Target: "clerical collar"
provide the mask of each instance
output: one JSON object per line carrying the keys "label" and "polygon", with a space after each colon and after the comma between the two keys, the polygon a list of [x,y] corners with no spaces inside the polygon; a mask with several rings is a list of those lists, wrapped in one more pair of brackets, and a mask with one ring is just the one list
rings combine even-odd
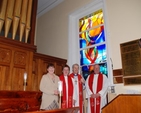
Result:
{"label": "clerical collar", "polygon": [[93,75],[98,76],[100,74],[95,74]]}
{"label": "clerical collar", "polygon": [[77,76],[77,74],[74,74],[74,76]]}

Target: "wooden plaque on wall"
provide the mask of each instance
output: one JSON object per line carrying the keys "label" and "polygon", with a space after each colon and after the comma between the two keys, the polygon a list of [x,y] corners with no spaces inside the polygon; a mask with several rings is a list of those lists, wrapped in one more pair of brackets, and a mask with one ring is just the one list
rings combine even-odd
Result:
{"label": "wooden plaque on wall", "polygon": [[124,85],[130,85],[137,84],[141,84],[141,49],[139,45],[139,39],[138,39],[136,40],[135,40],[128,42],[120,44],[121,53],[122,65],[123,73],[123,77]]}

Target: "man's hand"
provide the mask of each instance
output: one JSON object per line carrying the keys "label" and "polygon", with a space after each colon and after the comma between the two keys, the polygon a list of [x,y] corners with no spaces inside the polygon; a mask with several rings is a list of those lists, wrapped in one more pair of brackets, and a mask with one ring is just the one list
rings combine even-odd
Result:
{"label": "man's hand", "polygon": [[85,83],[85,82],[84,78],[81,78],[81,81],[84,85]]}
{"label": "man's hand", "polygon": [[101,95],[98,93],[96,94],[91,94],[91,97],[93,98],[97,98]]}

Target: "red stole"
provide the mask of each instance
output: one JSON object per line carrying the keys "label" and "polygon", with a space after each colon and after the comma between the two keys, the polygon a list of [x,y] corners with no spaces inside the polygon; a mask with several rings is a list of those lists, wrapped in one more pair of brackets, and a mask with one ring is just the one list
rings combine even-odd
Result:
{"label": "red stole", "polygon": [[[80,113],[82,113],[83,103],[82,104],[83,100],[83,86],[82,88],[83,85],[81,81],[82,78],[80,74],[77,74],[78,78],[79,88],[79,101]],[[74,78],[74,74],[72,73],[71,72],[70,77]]]}
{"label": "red stole", "polygon": [[[90,98],[90,108],[91,108],[91,113],[100,113],[100,104],[101,104],[101,97],[96,98],[96,100],[94,98]],[[98,77],[98,81],[97,81],[97,89],[96,89],[96,93],[98,93],[102,89],[102,86],[103,86],[103,75],[100,72]],[[92,91],[93,94],[93,81],[94,81],[94,74],[91,74],[89,78],[88,84],[91,91]],[[96,108],[95,108],[95,103],[96,103]],[[95,101],[96,101],[96,102]],[[96,110],[95,109],[96,109]],[[95,112],[96,111],[96,112]]]}
{"label": "red stole", "polygon": [[61,75],[60,78],[61,81],[63,81],[63,95],[61,99],[61,108],[68,108],[72,107],[73,101],[73,85],[71,77],[68,76],[68,80],[67,78],[68,82],[68,99],[67,101],[66,88],[66,84],[64,75]]}

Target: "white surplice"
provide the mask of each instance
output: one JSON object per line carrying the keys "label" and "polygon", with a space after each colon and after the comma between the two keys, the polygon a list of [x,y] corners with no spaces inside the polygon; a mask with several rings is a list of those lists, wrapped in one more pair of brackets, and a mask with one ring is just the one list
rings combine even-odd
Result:
{"label": "white surplice", "polygon": [[78,107],[79,105],[79,86],[78,82],[79,84],[78,80],[78,76],[74,76],[74,87],[75,93],[74,97],[76,101],[75,103],[75,107]]}
{"label": "white surplice", "polygon": [[[74,90],[74,98],[75,102],[74,107],[79,107],[79,83],[78,76],[74,76],[73,80]],[[80,111],[76,112],[79,113],[80,113]]]}
{"label": "white surplice", "polygon": [[68,108],[68,76],[64,76],[66,85],[66,94],[67,106]]}
{"label": "white surplice", "polygon": [[[100,108],[104,107],[107,103],[106,95],[108,90],[108,83],[109,85],[108,79],[105,74],[104,76],[103,74],[103,83],[102,90],[98,92],[100,94],[101,98],[101,104]],[[91,76],[88,76],[88,77],[85,84],[86,86],[86,98],[88,98],[88,104],[87,113],[91,113],[91,111],[90,108],[91,110],[90,105],[90,96],[92,93],[92,92],[89,87],[89,82],[88,84],[89,80],[89,77]],[[94,94],[96,94],[97,87],[97,83],[99,74],[94,74],[93,86],[92,87]]]}

